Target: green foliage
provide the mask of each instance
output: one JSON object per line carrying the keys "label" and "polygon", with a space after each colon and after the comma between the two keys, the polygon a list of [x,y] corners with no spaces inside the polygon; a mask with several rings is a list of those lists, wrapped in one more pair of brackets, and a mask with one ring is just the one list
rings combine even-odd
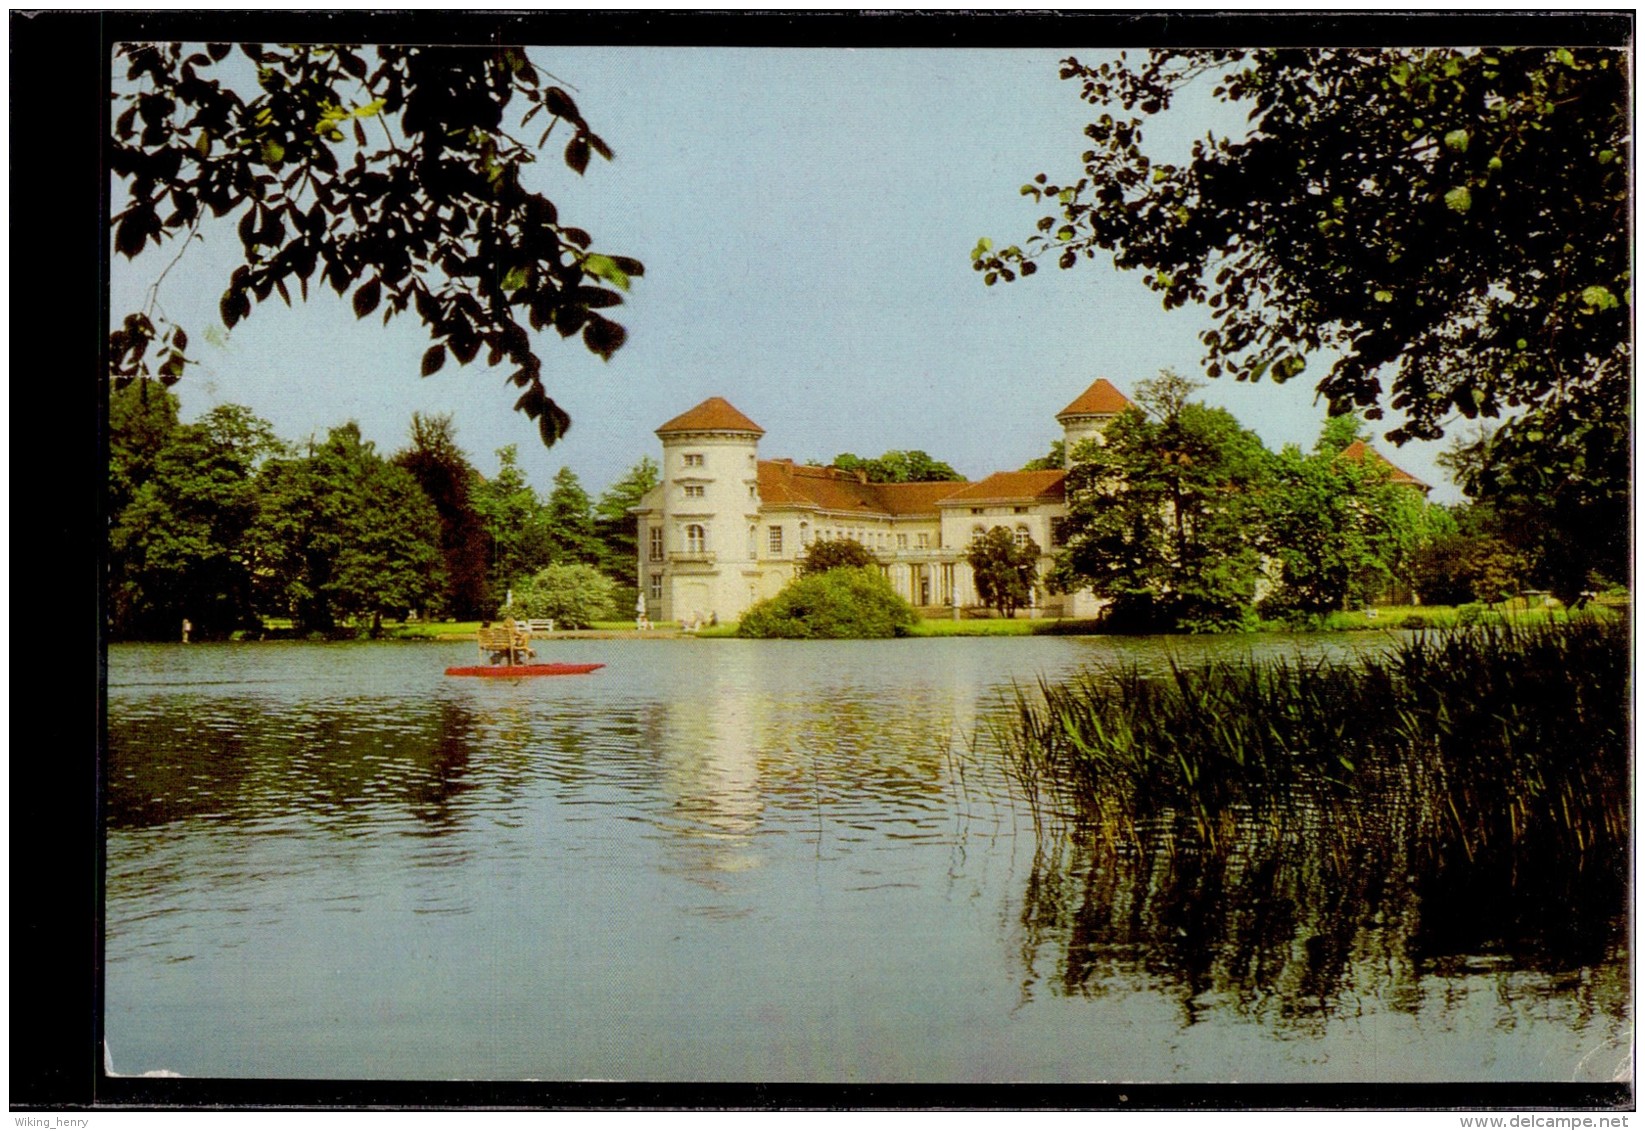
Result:
{"label": "green foliage", "polygon": [[876,458],[862,458],[848,452],[835,456],[832,466],[845,471],[864,473],[869,483],[894,483],[940,481],[960,481],[964,478],[948,464],[934,459],[922,450],[891,450]]}
{"label": "green foliage", "polygon": [[1260,603],[1263,616],[1286,620],[1319,616],[1344,607],[1355,595],[1369,601],[1388,579],[1386,566],[1376,552],[1375,535],[1381,527],[1377,509],[1394,501],[1379,489],[1386,487],[1386,475],[1369,462],[1358,464],[1324,453],[1307,456],[1290,446],[1274,462],[1274,489],[1264,496],[1260,541],[1275,564],[1275,587]]}
{"label": "green foliage", "polygon": [[562,467],[557,473],[542,517],[554,562],[578,562],[593,564],[602,557],[602,548],[596,536],[592,502],[576,474],[567,467]]}
{"label": "green foliage", "polygon": [[967,552],[966,558],[971,567],[977,592],[984,604],[995,609],[1008,618],[1013,616],[1018,608],[1028,605],[1036,581],[1040,549],[1030,538],[1023,546],[1017,546],[1013,533],[1002,526],[995,526],[973,542]]}
{"label": "green foliage", "polygon": [[382,460],[352,422],[330,431],[327,440],[305,457],[269,459],[259,472],[257,516],[246,540],[251,550],[255,600],[262,615],[289,617],[299,632],[329,632],[348,621],[370,617],[374,631],[384,616],[399,617],[437,601],[446,586],[439,546],[440,514],[408,471]]}
{"label": "green foliage", "polygon": [[[1067,58],[1061,72],[1101,114],[1088,128],[1081,172],[1065,185],[1040,174],[1022,192],[1052,207],[1023,246],[996,251],[984,240],[972,251],[973,265],[990,283],[1032,273],[1037,259],[1051,255],[1065,269],[1104,250],[1122,268],[1138,270],[1168,308],[1205,302],[1216,325],[1202,333],[1208,375],[1286,381],[1304,370],[1306,357],[1328,351],[1336,358],[1317,386],[1335,413],[1357,407],[1379,420],[1385,401],[1405,416],[1389,439],[1438,438],[1452,415],[1493,417],[1526,405],[1511,433],[1556,477],[1575,460],[1566,437],[1585,422],[1622,423],[1631,367],[1630,97],[1628,55],[1619,49],[1153,50],[1143,58],[1088,66]],[[1144,129],[1200,76],[1217,75],[1213,96],[1249,112],[1247,133],[1196,141],[1186,163],[1149,158]]]}
{"label": "green foliage", "polygon": [[518,461],[518,449],[514,444],[497,450],[500,470],[492,479],[482,481],[473,489],[473,503],[483,523],[488,540],[490,592],[487,602],[493,607],[501,604],[510,586],[555,560],[555,550],[549,538],[543,504],[529,483]]}
{"label": "green foliage", "polygon": [[392,461],[412,475],[439,513],[441,527],[439,544],[447,580],[438,611],[464,619],[477,618],[490,611],[487,599],[487,549],[483,519],[474,504],[471,493],[479,475],[455,441],[455,430],[450,414],[425,417],[415,412],[411,421],[411,445],[395,455]]}
{"label": "green foliage", "polygon": [[1154,420],[1136,408],[1115,419],[1106,429],[1106,444],[1084,443],[1077,450],[1065,485],[1069,516],[1066,541],[1051,575],[1052,586],[1067,591],[1086,586],[1112,602],[1108,618],[1113,626],[1133,630],[1244,627],[1260,567],[1250,534],[1272,458],[1255,435],[1242,429],[1229,413],[1186,400],[1193,385],[1168,371],[1157,380],[1139,385],[1137,401],[1155,411]]}
{"label": "green foliage", "polygon": [[842,568],[853,569],[876,566],[876,558],[871,550],[859,543],[850,539],[841,538],[831,540],[819,539],[812,542],[799,562],[800,576],[808,576]]}
{"label": "green foliage", "polygon": [[773,598],[755,605],[745,613],[738,627],[738,635],[746,637],[815,639],[886,638],[908,635],[919,620],[913,608],[899,596],[876,569],[841,567],[797,578]]}
{"label": "green foliage", "polygon": [[1581,403],[1541,407],[1494,431],[1459,440],[1442,459],[1460,485],[1494,520],[1491,532],[1521,557],[1523,578],[1551,591],[1567,605],[1578,604],[1584,591],[1629,578],[1632,572],[1632,462],[1630,390],[1624,385]]}
{"label": "green foliage", "polygon": [[546,566],[515,587],[510,613],[518,618],[552,618],[558,627],[582,628],[617,614],[615,601],[616,583],[586,563],[568,562]]}
{"label": "green foliage", "polygon": [[1356,441],[1370,441],[1372,438],[1359,413],[1350,412],[1328,418],[1314,449],[1316,454],[1336,456]]}
{"label": "green foliage", "polygon": [[[119,43],[109,166],[130,200],[112,216],[114,251],[129,258],[194,234],[207,218],[234,223],[245,255],[228,279],[219,309],[229,329],[275,293],[289,305],[295,288],[305,300],[312,280],[349,295],[357,318],[415,312],[434,340],[421,363],[424,376],[441,369],[449,355],[465,366],[485,350],[488,366],[506,363],[521,394],[514,407],[536,420],[545,446],[565,433],[570,418],[546,393],[531,333],[551,327],[609,361],[627,334],[601,311],[617,305],[643,267],[637,260],[593,253],[590,234],[563,221],[553,201],[527,186],[543,179],[528,168],[554,128],[563,124],[564,164],[580,176],[595,152],[609,161],[612,151],[583,118],[570,94],[537,69],[518,47],[240,45],[237,60],[230,45]],[[152,298],[148,309],[126,315],[110,338],[111,371],[118,384],[148,375],[170,384],[190,365],[187,331],[160,316]],[[544,130],[534,145],[513,136],[538,117]],[[255,67],[256,90],[235,82],[247,60]]]}
{"label": "green foliage", "polygon": [[1345,663],[1213,662],[1152,678],[1131,667],[1094,672],[1062,685],[1042,684],[1038,703],[1021,696],[1013,744],[1024,779],[1052,791],[1058,808],[1094,816],[1087,828],[1127,833],[1162,827],[1212,848],[1237,829],[1308,808],[1331,828],[1377,840],[1393,830],[1363,825],[1372,798],[1405,798],[1395,823],[1400,836],[1418,835],[1410,859],[1433,859],[1440,853],[1510,852],[1546,870],[1550,860],[1602,859],[1627,845],[1630,789],[1629,629],[1621,619],[1548,622],[1538,627],[1429,632],[1403,640],[1390,652]]}
{"label": "green foliage", "polygon": [[192,621],[192,640],[222,638],[254,623],[249,566],[244,541],[256,511],[256,470],[263,459],[280,448],[268,424],[238,405],[220,405],[194,424],[177,424],[170,395],[151,382],[140,382],[115,395],[111,410],[111,477],[120,484],[110,495],[119,505],[111,508],[109,595],[110,630],[114,638],[178,639],[183,618]]}
{"label": "green foliage", "polygon": [[629,510],[641,504],[645,495],[661,481],[660,470],[656,462],[649,457],[644,457],[601,496],[594,508],[595,532],[601,543],[600,565],[603,572],[632,588],[639,586],[638,572],[637,518]]}
{"label": "green foliage", "polygon": [[1475,504],[1457,509],[1452,529],[1434,538],[1418,553],[1415,568],[1417,588],[1428,602],[1461,605],[1476,601],[1494,604],[1529,587],[1533,570],[1531,558],[1509,541],[1509,537],[1524,532],[1508,529],[1499,513],[1492,507]]}

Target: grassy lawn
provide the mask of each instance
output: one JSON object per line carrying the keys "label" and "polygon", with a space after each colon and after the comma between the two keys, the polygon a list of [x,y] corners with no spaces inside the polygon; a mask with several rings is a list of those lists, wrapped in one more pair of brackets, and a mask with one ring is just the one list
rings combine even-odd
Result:
{"label": "grassy lawn", "polygon": [[1056,622],[1025,619],[968,619],[954,620],[950,618],[938,619],[921,619],[910,635],[921,638],[944,637],[1025,636],[1034,634],[1038,625]]}
{"label": "grassy lawn", "polygon": [[[1331,613],[1315,631],[1334,632],[1427,628],[1448,629],[1471,623],[1499,624],[1504,622],[1527,627],[1584,615],[1605,619],[1628,615],[1627,597],[1605,594],[1578,613],[1570,614],[1557,601],[1531,607],[1522,597],[1493,606],[1388,606]],[[958,620],[945,617],[920,620],[909,635],[915,638],[976,637],[1016,637],[1045,634],[1066,635],[1096,634],[1103,631],[1099,620],[968,617]],[[475,636],[480,621],[437,621],[384,622],[385,639],[434,641]],[[593,622],[591,628],[596,631],[639,635],[631,619]],[[701,629],[696,635],[706,638],[735,637],[738,623],[732,621]],[[678,633],[678,621],[654,623],[652,631],[664,636]],[[290,629],[289,621],[271,618],[265,623],[270,630]],[[1263,625],[1260,631],[1297,631],[1276,623]]]}

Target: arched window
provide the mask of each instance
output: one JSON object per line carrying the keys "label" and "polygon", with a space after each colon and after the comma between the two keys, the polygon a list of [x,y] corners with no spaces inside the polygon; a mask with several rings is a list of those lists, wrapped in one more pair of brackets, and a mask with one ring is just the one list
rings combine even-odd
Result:
{"label": "arched window", "polygon": [[1014,534],[1014,539],[1015,545],[1019,548],[1026,548],[1031,540],[1029,528],[1025,525],[1019,524],[1016,528]]}
{"label": "arched window", "polygon": [[687,552],[694,553],[702,553],[706,551],[707,540],[705,527],[700,524],[691,524],[686,527],[686,534]]}

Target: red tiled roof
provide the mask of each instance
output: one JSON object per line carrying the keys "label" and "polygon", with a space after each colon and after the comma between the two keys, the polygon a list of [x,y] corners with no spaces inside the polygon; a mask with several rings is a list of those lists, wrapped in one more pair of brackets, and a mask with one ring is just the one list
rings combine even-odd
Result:
{"label": "red tiled roof", "polygon": [[712,397],[655,429],[658,435],[680,432],[721,431],[748,432],[763,435],[764,430],[721,397]]}
{"label": "red tiled roof", "polygon": [[1368,455],[1389,472],[1389,482],[1417,487],[1425,491],[1430,490],[1431,486],[1395,465],[1361,440],[1355,440],[1339,453],[1339,458],[1358,463],[1363,463]]}
{"label": "red tiled roof", "polygon": [[986,501],[1046,501],[1061,500],[1064,496],[1065,471],[1060,470],[997,472],[979,481],[965,485],[963,489],[942,500],[944,504],[976,503]]}
{"label": "red tiled roof", "polygon": [[834,512],[893,517],[937,514],[937,502],[968,485],[964,482],[928,482],[897,484],[864,483],[853,474],[836,468],[799,465],[785,459],[759,461],[757,473],[761,501],[768,506],[811,507]]}
{"label": "red tiled roof", "polygon": [[1133,403],[1105,378],[1099,378],[1083,393],[1056,416],[1060,420],[1069,416],[1114,415],[1121,413],[1132,407]]}

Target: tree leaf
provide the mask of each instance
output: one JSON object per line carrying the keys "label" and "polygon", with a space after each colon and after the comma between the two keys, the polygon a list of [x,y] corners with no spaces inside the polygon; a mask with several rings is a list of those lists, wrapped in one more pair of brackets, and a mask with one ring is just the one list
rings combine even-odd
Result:
{"label": "tree leaf", "polygon": [[590,146],[587,137],[579,134],[571,139],[565,150],[564,158],[567,165],[580,175],[584,173],[590,158]]}
{"label": "tree leaf", "polygon": [[130,212],[122,219],[117,227],[115,241],[117,251],[133,259],[143,250],[146,240],[146,226],[137,212]]}
{"label": "tree leaf", "polygon": [[542,413],[538,418],[539,434],[545,446],[550,447],[567,433],[571,425],[571,417],[551,399],[545,399]]}
{"label": "tree leaf", "polygon": [[591,254],[585,257],[582,265],[585,272],[608,281],[622,290],[628,290],[630,285],[628,276],[613,258],[598,254]]}
{"label": "tree leaf", "polygon": [[575,103],[568,93],[559,87],[555,86],[543,91],[543,101],[551,113],[557,116],[575,120],[580,117]]}
{"label": "tree leaf", "polygon": [[1467,213],[1470,209],[1472,204],[1471,191],[1465,186],[1458,186],[1451,189],[1444,194],[1444,200],[1447,206],[1458,213]]}
{"label": "tree leaf", "polygon": [[583,340],[589,350],[597,354],[607,361],[626,341],[626,330],[621,325],[597,315],[591,315],[583,331]]}
{"label": "tree leaf", "polygon": [[352,302],[354,311],[357,318],[363,318],[377,307],[380,297],[380,280],[375,277],[355,290]]}
{"label": "tree leaf", "polygon": [[446,358],[446,349],[444,345],[436,344],[424,353],[421,363],[421,376],[428,377],[440,370],[444,365]]}

